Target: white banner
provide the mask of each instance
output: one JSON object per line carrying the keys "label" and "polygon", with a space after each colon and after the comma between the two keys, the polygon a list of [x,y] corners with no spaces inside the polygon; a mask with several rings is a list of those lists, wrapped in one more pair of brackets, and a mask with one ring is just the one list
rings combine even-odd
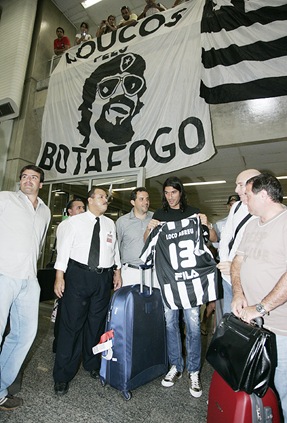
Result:
{"label": "white banner", "polygon": [[138,21],[136,26],[125,27],[71,49],[63,57],[51,76],[43,119],[42,132],[42,145],[37,163],[45,170],[46,180],[92,173],[119,171],[145,166],[147,177],[174,171],[208,160],[214,153],[212,138],[209,107],[199,95],[200,86],[201,52],[200,30],[204,1],[194,0],[180,6]]}

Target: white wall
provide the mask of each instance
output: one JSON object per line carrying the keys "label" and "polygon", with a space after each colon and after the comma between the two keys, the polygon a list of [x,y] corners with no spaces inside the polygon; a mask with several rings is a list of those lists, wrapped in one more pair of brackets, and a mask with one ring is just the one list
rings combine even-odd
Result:
{"label": "white wall", "polygon": [[[10,103],[15,112],[12,117],[18,116],[20,108],[23,90],[24,81],[28,62],[32,37],[37,7],[37,1],[33,0],[1,0],[2,12],[0,30],[0,36],[2,47],[1,51],[0,72],[0,104],[8,102]],[[10,117],[0,116],[0,121]]]}

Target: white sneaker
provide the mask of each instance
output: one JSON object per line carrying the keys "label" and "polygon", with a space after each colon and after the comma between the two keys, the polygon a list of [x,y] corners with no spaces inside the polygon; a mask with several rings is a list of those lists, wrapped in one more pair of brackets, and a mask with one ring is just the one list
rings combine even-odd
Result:
{"label": "white sneaker", "polygon": [[197,372],[191,372],[189,375],[189,389],[190,393],[193,397],[197,398],[201,397],[202,393],[202,388],[199,375],[199,374],[198,370]]}
{"label": "white sneaker", "polygon": [[161,382],[162,386],[167,387],[172,387],[176,381],[182,377],[182,372],[178,372],[176,366],[174,365],[172,365],[169,371]]}

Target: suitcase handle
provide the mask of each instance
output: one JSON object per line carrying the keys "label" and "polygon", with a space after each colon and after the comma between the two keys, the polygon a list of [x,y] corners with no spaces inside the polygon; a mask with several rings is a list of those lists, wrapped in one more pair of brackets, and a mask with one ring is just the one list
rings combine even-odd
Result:
{"label": "suitcase handle", "polygon": [[264,321],[262,317],[259,317],[252,319],[250,323],[254,325],[256,325],[260,328],[264,327],[263,326]]}
{"label": "suitcase handle", "polygon": [[150,269],[151,273],[151,276],[149,290],[149,295],[152,295],[153,287],[153,265],[143,264],[139,266],[141,270],[140,288],[140,294],[143,294],[144,290],[145,280],[145,276],[144,272],[149,269]]}

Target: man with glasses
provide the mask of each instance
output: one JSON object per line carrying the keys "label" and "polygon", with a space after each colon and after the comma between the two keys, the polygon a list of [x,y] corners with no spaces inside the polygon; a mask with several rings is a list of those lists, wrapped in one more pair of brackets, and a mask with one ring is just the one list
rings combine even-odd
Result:
{"label": "man with glasses", "polygon": [[115,223],[104,215],[108,206],[108,197],[105,191],[99,188],[92,188],[88,194],[88,210],[69,219],[58,235],[57,242],[57,260],[54,267],[57,269],[54,290],[57,297],[61,299],[61,312],[59,326],[59,333],[53,374],[55,383],[54,387],[56,395],[63,395],[67,393],[69,388],[69,383],[77,373],[81,358],[83,362],[84,369],[90,372],[91,377],[97,378],[100,365],[100,356],[93,354],[92,349],[99,341],[104,331],[105,321],[109,303],[112,283],[115,290],[121,287],[120,260],[116,237]]}
{"label": "man with glasses", "polygon": [[93,116],[95,116],[94,128],[100,137],[108,143],[119,145],[125,144],[131,140],[134,134],[132,124],[132,120],[135,115],[139,113],[144,104],[139,100],[146,90],[146,82],[144,78],[144,73],[146,66],[144,59],[139,55],[131,53],[121,54],[98,67],[85,82],[83,89],[83,102],[78,109],[81,111],[81,120],[78,126],[79,132],[84,136],[84,140],[80,146],[86,147],[90,140],[91,133],[93,129],[91,123]]}
{"label": "man with glasses", "polygon": [[38,323],[38,316],[40,289],[37,278],[37,263],[50,221],[50,210],[38,196],[44,180],[44,171],[38,167],[33,165],[27,165],[20,171],[20,190],[16,192],[0,192],[0,237],[1,241],[0,260],[0,346],[8,318],[10,322],[10,331],[4,340],[0,356],[0,410],[9,411],[22,405],[22,399],[8,394],[8,387],[13,383],[32,344],[36,335]]}

